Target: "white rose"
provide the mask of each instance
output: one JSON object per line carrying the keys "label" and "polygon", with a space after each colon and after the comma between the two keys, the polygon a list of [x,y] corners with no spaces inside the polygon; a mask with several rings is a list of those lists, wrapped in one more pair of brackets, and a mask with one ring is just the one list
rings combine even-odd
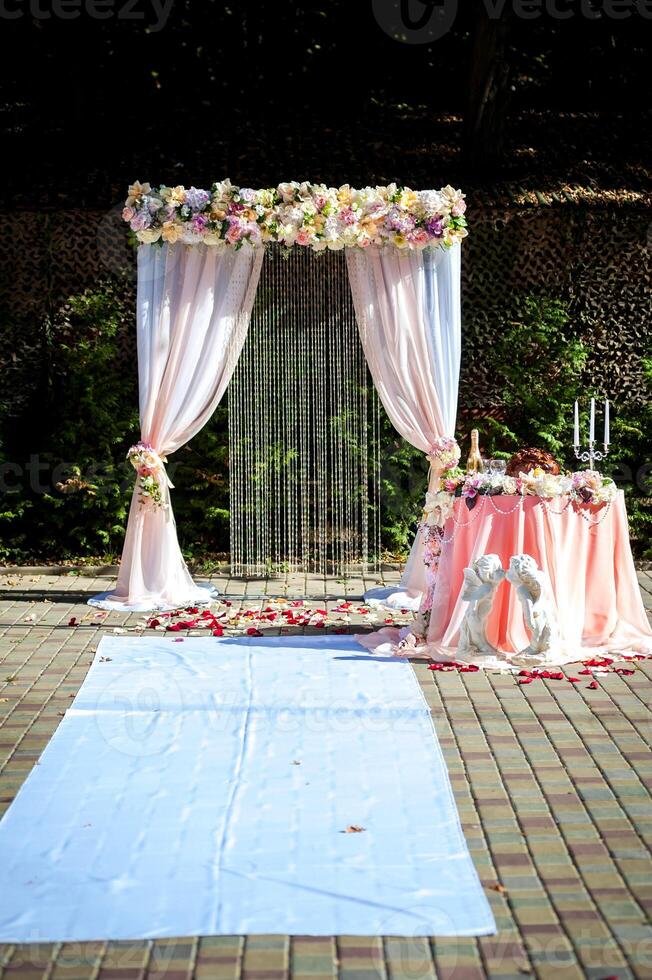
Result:
{"label": "white rose", "polygon": [[598,501],[604,503],[612,502],[618,493],[616,484],[612,481],[604,483],[596,495]]}
{"label": "white rose", "polygon": [[161,228],[148,228],[140,231],[136,233],[136,236],[140,242],[147,244],[151,244],[157,241],[161,236]]}

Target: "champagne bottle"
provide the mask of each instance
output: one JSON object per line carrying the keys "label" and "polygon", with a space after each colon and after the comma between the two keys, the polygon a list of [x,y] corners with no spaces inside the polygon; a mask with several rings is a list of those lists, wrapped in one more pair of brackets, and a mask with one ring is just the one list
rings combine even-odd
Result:
{"label": "champagne bottle", "polygon": [[479,447],[479,433],[477,429],[471,430],[471,446],[467,461],[466,467],[467,473],[471,473],[482,472],[484,468]]}

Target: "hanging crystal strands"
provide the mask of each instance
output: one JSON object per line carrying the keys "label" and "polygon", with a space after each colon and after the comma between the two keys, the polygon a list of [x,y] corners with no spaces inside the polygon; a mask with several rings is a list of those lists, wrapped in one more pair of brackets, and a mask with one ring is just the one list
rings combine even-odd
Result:
{"label": "hanging crystal strands", "polygon": [[286,257],[277,246],[266,254],[247,339],[229,388],[230,493],[231,505],[231,567],[233,576],[249,577],[293,571],[344,576],[378,570],[380,559],[380,407],[360,345],[343,252],[316,253],[296,248]]}

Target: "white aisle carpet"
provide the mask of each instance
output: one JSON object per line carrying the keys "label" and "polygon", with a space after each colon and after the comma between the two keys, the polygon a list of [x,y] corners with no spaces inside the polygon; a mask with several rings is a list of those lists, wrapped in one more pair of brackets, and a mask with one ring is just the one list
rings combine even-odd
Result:
{"label": "white aisle carpet", "polygon": [[103,638],[84,684],[0,825],[0,942],[72,941],[233,934],[481,935],[495,932],[494,921],[463,838],[443,758],[415,675],[407,661],[374,658],[349,636],[240,638]]}

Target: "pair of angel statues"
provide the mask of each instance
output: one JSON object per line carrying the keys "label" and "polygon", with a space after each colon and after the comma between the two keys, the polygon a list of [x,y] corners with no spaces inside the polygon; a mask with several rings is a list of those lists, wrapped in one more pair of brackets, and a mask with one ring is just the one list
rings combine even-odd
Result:
{"label": "pair of angel statues", "polygon": [[559,648],[560,638],[555,614],[546,594],[546,576],[538,567],[536,562],[530,555],[521,554],[511,557],[508,571],[503,570],[500,558],[493,553],[477,558],[464,572],[464,583],[462,599],[469,604],[460,628],[458,655],[500,655],[487,638],[486,631],[487,621],[492,608],[497,588],[504,579],[516,588],[517,595],[522,605],[525,625],[530,636],[530,644],[517,655],[522,658],[544,663]]}

